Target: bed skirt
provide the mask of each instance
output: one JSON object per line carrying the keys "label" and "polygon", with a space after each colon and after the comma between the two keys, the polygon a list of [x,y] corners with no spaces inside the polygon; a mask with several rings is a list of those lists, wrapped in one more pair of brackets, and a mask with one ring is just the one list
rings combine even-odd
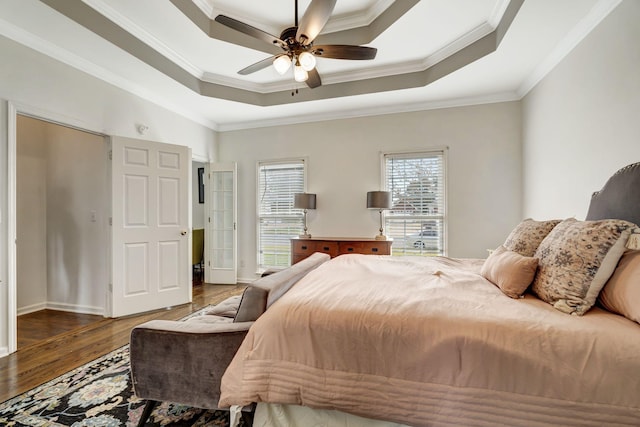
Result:
{"label": "bed skirt", "polygon": [[302,406],[282,404],[258,403],[256,409],[253,427],[274,427],[297,426],[333,426],[338,427],[342,426],[355,427],[408,427],[404,424],[401,424],[385,421],[369,419],[338,411],[332,410],[317,410]]}

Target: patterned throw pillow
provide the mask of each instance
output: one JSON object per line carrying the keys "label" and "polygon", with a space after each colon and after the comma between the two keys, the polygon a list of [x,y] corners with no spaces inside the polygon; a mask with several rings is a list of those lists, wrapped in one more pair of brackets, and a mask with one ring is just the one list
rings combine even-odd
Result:
{"label": "patterned throw pillow", "polygon": [[513,251],[527,257],[533,257],[538,247],[543,240],[561,220],[536,221],[530,218],[522,221],[509,235],[503,245],[508,250]]}
{"label": "patterned throw pillow", "polygon": [[549,303],[562,312],[578,315],[582,315],[592,307],[602,288],[614,271],[619,260],[625,250],[625,245],[630,235],[637,226],[632,223],[620,220],[580,221],[573,219],[567,219],[558,224],[541,243],[534,256],[539,260],[537,273],[532,285],[533,292],[541,299]]}

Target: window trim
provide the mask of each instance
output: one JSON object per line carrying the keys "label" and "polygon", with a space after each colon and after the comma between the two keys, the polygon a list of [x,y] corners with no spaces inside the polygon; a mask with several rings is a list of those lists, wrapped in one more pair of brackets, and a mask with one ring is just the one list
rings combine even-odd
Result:
{"label": "window trim", "polygon": [[[387,186],[386,161],[387,156],[394,156],[412,158],[420,157],[422,155],[426,156],[436,154],[441,155],[443,160],[443,174],[444,178],[443,193],[443,198],[444,214],[442,215],[443,227],[443,256],[448,256],[449,251],[448,238],[449,234],[448,229],[449,224],[448,189],[449,185],[448,168],[448,156],[449,146],[435,146],[424,149],[413,149],[388,151],[380,152],[380,188],[386,191],[389,190]],[[387,213],[383,210],[383,223],[386,229]],[[400,215],[395,218],[401,218]]]}
{"label": "window trim", "polygon": [[[303,166],[303,192],[307,192],[307,188],[308,182],[307,173],[309,162],[308,157],[304,156],[305,157],[295,157],[279,159],[258,160],[256,163],[255,172],[255,207],[254,211],[255,217],[255,238],[256,274],[261,274],[266,270],[260,263],[260,243],[261,239],[260,232],[260,202],[261,196],[259,191],[260,187],[260,168],[265,165],[269,166],[289,164],[293,163],[302,162]],[[299,215],[301,219],[303,215],[301,211]]]}

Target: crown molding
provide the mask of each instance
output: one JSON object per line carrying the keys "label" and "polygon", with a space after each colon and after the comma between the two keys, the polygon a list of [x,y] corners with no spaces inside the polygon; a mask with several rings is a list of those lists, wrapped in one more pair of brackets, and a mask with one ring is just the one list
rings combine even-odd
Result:
{"label": "crown molding", "polygon": [[166,97],[161,96],[114,73],[64,49],[63,49],[49,41],[36,36],[11,23],[0,18],[0,35],[32,49],[53,59],[108,83],[139,97],[211,129],[216,130],[219,125],[205,116],[197,114],[178,105],[168,101]]}
{"label": "crown molding", "polygon": [[400,1],[398,0],[377,0],[370,8],[352,12],[347,14],[332,16],[323,29],[323,33],[329,33],[348,30],[354,28],[368,26],[386,10],[393,5],[394,1]]}
{"label": "crown molding", "polygon": [[316,122],[395,114],[451,108],[507,102],[519,101],[520,99],[515,91],[481,96],[444,100],[440,100],[372,107],[357,109],[334,110],[326,113],[299,115],[295,116],[273,119],[238,122],[218,125],[217,132],[226,132],[258,128],[302,124]]}
{"label": "crown molding", "polygon": [[162,42],[157,38],[125,16],[118,12],[103,0],[84,0],[82,1],[140,40],[182,68],[195,77],[202,78],[205,74],[203,70],[199,68]]}
{"label": "crown molding", "polygon": [[[423,71],[479,40],[491,33],[495,28],[487,21],[455,39],[445,46],[425,58],[386,65],[321,75],[323,84],[333,84],[377,78],[387,76],[398,75]],[[207,82],[265,94],[289,90],[293,88],[304,88],[307,86],[288,79],[265,83],[256,83],[231,77],[205,72],[202,79]]]}
{"label": "crown molding", "polygon": [[269,91],[265,89],[266,84],[260,83],[252,82],[233,77],[232,77],[208,72],[204,72],[204,74],[201,79],[202,81],[213,84],[231,87],[238,89],[250,91],[260,93],[268,93]]}
{"label": "crown molding", "polygon": [[[353,70],[321,75],[323,85],[343,83],[380,77],[423,71],[427,67],[425,60],[421,60],[410,61],[367,69]],[[294,81],[293,78],[264,83],[259,83],[249,82],[239,79],[206,72],[202,80],[207,82],[265,94],[280,92],[297,88],[301,89],[308,88],[305,84]]]}
{"label": "crown molding", "polygon": [[[324,75],[322,76],[323,84],[334,84],[353,81],[372,79],[381,77],[406,74],[424,71],[486,36],[490,34],[495,29],[486,21],[475,28],[452,41],[448,44],[425,58],[387,65]],[[274,86],[272,91],[279,90]]]}
{"label": "crown molding", "polygon": [[[323,33],[328,33],[347,30],[363,26],[369,25],[397,0],[376,0],[370,7],[345,14],[332,16],[323,29]],[[211,2],[204,0],[193,0],[193,2],[206,15],[212,20],[219,14],[235,17],[242,17],[243,21],[252,26],[262,29],[275,35],[279,35],[283,28],[279,28],[274,25],[269,25],[264,22],[247,15],[238,8],[223,8],[216,6],[214,7]]]}
{"label": "crown molding", "polygon": [[[315,44],[341,44],[364,45],[369,44],[384,31],[417,4],[421,0],[397,0],[389,2],[389,6],[376,16],[370,24],[345,30],[328,33],[324,31],[315,40]],[[207,13],[199,7],[203,0],[197,0],[197,4],[191,0],[169,0],[172,4],[206,34],[212,38],[270,54],[280,54],[281,49],[229,28],[215,21],[212,15],[217,15],[216,11]],[[244,22],[268,32],[264,22],[252,22],[240,12],[229,15],[238,17]],[[56,9],[69,17],[70,12],[61,12],[69,8],[57,5]],[[270,33],[279,33],[282,28],[274,29]],[[212,6],[204,6],[205,10],[210,10]],[[52,0],[40,0],[50,4]],[[386,2],[379,4],[386,5],[388,0],[378,0]]]}
{"label": "crown molding", "polygon": [[591,10],[563,39],[523,82],[517,90],[518,94],[521,98],[525,96],[545,77],[605,18],[623,1],[621,0],[600,0]]}
{"label": "crown molding", "polygon": [[[288,80],[280,80],[276,82],[258,83],[204,71],[187,60],[147,31],[114,9],[103,0],[82,0],[88,5],[131,34],[151,47],[195,77],[206,82],[264,94],[306,87],[306,85]],[[501,0],[494,9],[489,20],[457,38],[434,53],[423,59],[358,70],[322,75],[323,83],[332,84],[421,71],[437,63],[493,31],[510,0]],[[360,12],[336,17],[337,21],[344,20],[350,22],[342,28],[331,29],[325,32],[331,32],[368,25],[391,5],[395,0],[379,0],[361,14]],[[210,16],[226,12],[222,10],[215,10],[207,0],[192,0],[206,14]],[[325,29],[334,18],[332,17]],[[232,10],[230,16],[235,15]],[[354,14],[358,19],[353,19]]]}
{"label": "crown molding", "polygon": [[495,3],[494,7],[487,21],[489,25],[493,28],[497,27],[505,12],[508,6],[509,6],[510,0],[500,0]]}
{"label": "crown molding", "polygon": [[212,19],[216,16],[215,10],[211,3],[209,1],[205,0],[192,0],[195,5],[205,13],[205,15]]}
{"label": "crown molding", "polygon": [[[44,3],[154,68],[201,95],[259,106],[279,105],[333,98],[419,87],[423,87],[440,78],[496,50],[499,43],[498,34],[506,32],[524,0],[511,0],[497,28],[490,33],[422,71],[323,85],[312,90],[303,88],[296,97],[291,97],[291,88],[277,92],[263,93],[204,81],[194,76],[137,38],[81,0],[68,0],[61,2],[54,0],[40,0]],[[169,0],[197,26],[211,36],[223,40],[235,42],[235,37],[244,35],[208,19],[196,5],[189,0]],[[416,4],[418,0],[403,0],[387,10],[376,22],[376,33],[388,27]],[[237,44],[251,47],[254,42],[263,48],[266,44],[245,35],[245,39]],[[347,42],[357,36],[348,32]],[[359,38],[362,34],[362,28],[357,32]]]}

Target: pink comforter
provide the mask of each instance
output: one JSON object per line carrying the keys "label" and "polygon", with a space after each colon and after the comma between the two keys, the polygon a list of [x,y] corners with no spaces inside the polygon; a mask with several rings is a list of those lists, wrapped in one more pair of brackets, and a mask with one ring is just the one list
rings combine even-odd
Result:
{"label": "pink comforter", "polygon": [[243,405],[253,402],[287,403],[342,411],[362,416],[414,425],[541,425],[640,425],[640,325],[595,307],[582,318],[564,314],[532,296],[517,300],[508,297],[478,274],[483,260],[347,255],[332,259],[307,275],[255,322],[223,378],[220,406]]}

